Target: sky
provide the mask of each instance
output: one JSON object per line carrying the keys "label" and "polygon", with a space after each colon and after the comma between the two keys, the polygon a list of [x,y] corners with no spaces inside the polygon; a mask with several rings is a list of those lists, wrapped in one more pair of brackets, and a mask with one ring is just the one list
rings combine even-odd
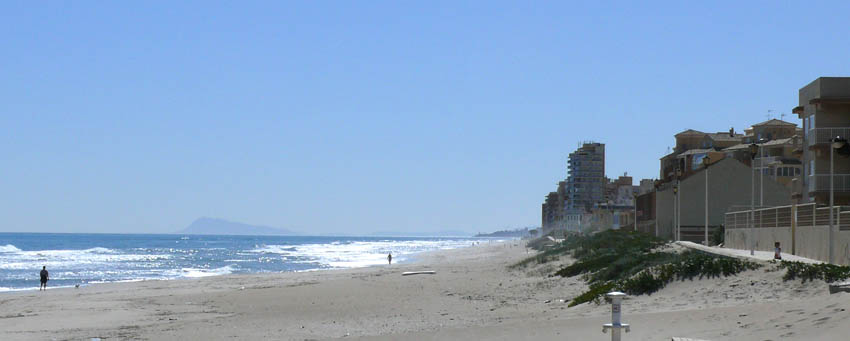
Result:
{"label": "sky", "polygon": [[637,179],[658,177],[659,160],[675,142],[673,135],[688,128],[713,132],[743,129],[772,115],[800,124],[790,113],[800,88],[820,76],[850,76],[850,30],[846,18],[850,2],[832,1],[661,2],[341,1],[243,1],[58,2],[6,1],[0,3],[0,212],[0,232],[166,233],[178,231],[202,216],[289,229],[308,234],[364,234],[376,231],[421,232],[452,230],[475,232],[539,225],[542,199],[567,176],[566,159],[582,140],[606,143],[606,174],[612,178],[627,172]]}

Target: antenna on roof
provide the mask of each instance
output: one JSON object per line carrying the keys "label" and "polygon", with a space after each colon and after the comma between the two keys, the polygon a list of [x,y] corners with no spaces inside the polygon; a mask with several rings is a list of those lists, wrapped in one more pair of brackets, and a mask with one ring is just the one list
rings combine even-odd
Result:
{"label": "antenna on roof", "polygon": [[768,109],[767,112],[766,116],[768,121],[771,119],[771,114],[773,111],[772,109]]}
{"label": "antenna on roof", "polygon": [[784,120],[784,116],[786,115],[785,113],[781,113],[780,116],[780,120]]}

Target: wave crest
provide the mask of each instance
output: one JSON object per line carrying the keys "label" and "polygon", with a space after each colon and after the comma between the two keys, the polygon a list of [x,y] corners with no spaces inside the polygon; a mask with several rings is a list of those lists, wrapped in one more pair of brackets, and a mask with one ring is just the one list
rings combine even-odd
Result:
{"label": "wave crest", "polygon": [[0,246],[0,252],[7,253],[17,252],[21,252],[22,250],[11,244],[8,244],[4,246]]}

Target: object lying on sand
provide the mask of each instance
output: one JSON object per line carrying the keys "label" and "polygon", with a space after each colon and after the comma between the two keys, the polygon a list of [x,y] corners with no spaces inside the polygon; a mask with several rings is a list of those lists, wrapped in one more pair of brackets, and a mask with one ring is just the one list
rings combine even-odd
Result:
{"label": "object lying on sand", "polygon": [[436,274],[436,272],[434,271],[413,271],[411,272],[404,272],[403,271],[402,276],[416,275],[421,274]]}
{"label": "object lying on sand", "polygon": [[832,294],[839,292],[850,292],[850,282],[843,282],[845,283],[841,283],[833,284],[829,285],[829,293]]}

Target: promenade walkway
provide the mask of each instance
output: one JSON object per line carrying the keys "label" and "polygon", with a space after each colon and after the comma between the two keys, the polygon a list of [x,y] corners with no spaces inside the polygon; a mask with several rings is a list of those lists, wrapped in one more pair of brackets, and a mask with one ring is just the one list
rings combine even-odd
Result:
{"label": "promenade walkway", "polygon": [[[765,261],[774,260],[774,253],[770,251],[755,251],[754,255],[750,255],[750,250],[733,249],[716,247],[708,247],[701,244],[685,241],[678,241],[674,243],[684,247],[724,256],[750,260]],[[815,264],[824,263],[821,261],[793,255],[783,252],[781,255],[782,259],[788,261],[797,261],[805,263]]]}

